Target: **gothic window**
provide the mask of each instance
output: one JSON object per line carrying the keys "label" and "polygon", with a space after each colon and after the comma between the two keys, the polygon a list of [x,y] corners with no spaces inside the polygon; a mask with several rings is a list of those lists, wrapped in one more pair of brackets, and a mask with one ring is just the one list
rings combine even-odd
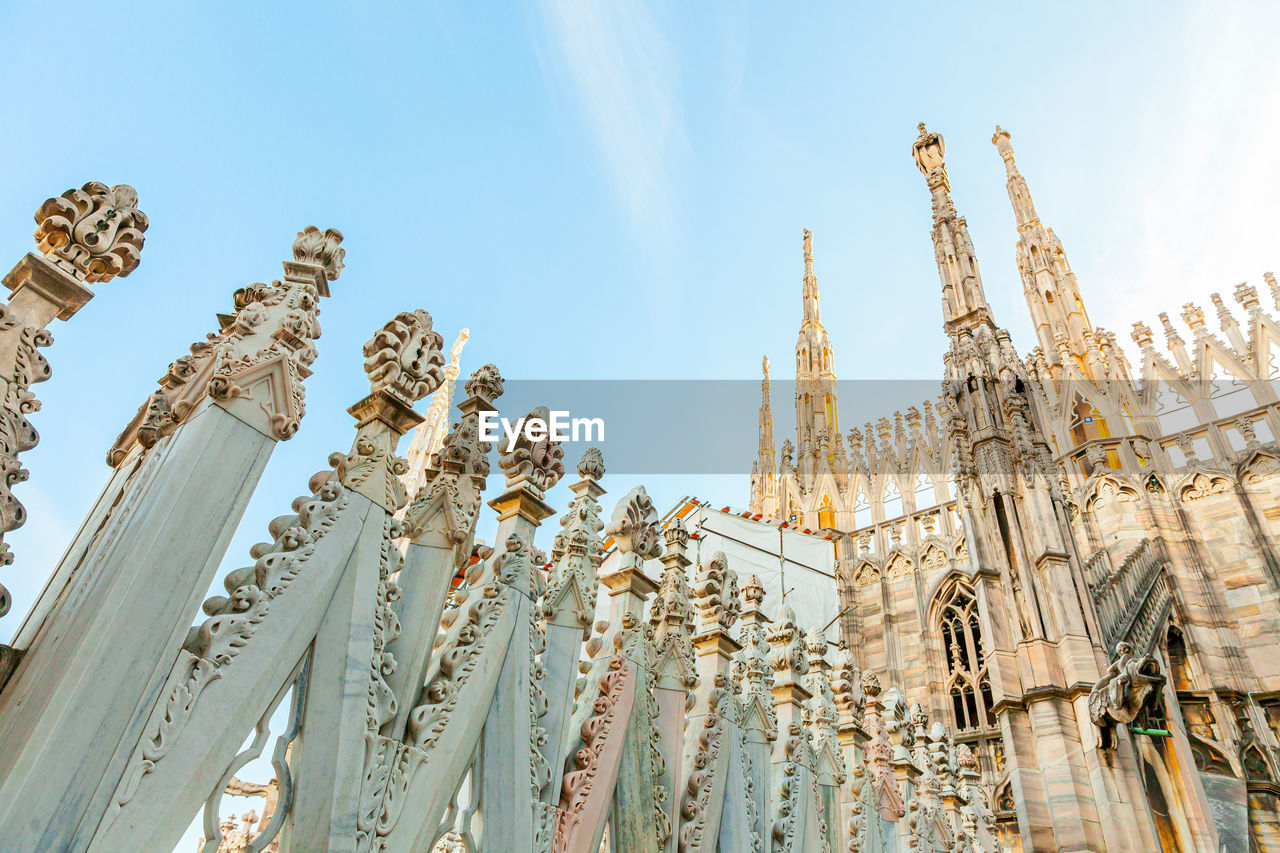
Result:
{"label": "gothic window", "polygon": [[1254,408],[1257,404],[1253,395],[1244,382],[1213,359],[1209,388],[1209,393],[1218,417],[1227,417]]}
{"label": "gothic window", "polygon": [[1229,761],[1217,749],[1193,736],[1189,740],[1195,766],[1200,772],[1228,776],[1235,776]]}
{"label": "gothic window", "polygon": [[1216,721],[1208,700],[1188,697],[1179,701],[1187,730],[1198,737],[1207,740],[1218,740],[1218,734],[1216,728]]}
{"label": "gothic window", "polygon": [[854,529],[861,529],[868,526],[872,523],[870,508],[870,504],[865,491],[860,487],[855,497],[854,514]]}
{"label": "gothic window", "polygon": [[884,516],[885,520],[896,518],[903,515],[903,504],[902,497],[895,482],[890,477],[885,488],[883,500]]}
{"label": "gothic window", "polygon": [[1255,743],[1245,751],[1242,761],[1247,779],[1261,781],[1271,781],[1271,773],[1267,761]]}
{"label": "gothic window", "polygon": [[932,481],[926,473],[920,473],[915,484],[915,506],[917,510],[935,506],[937,502]]}
{"label": "gothic window", "polygon": [[1175,626],[1171,626],[1168,631],[1167,638],[1167,647],[1172,685],[1175,690],[1188,690],[1192,689],[1186,645],[1181,631]]}
{"label": "gothic window", "polygon": [[818,509],[818,529],[835,529],[835,515],[834,508],[828,495],[824,495],[822,502]]}
{"label": "gothic window", "polygon": [[[1111,434],[1106,421],[1096,408],[1081,398],[1077,398],[1073,411],[1074,418],[1069,428],[1077,445],[1093,439],[1108,438]],[[1110,466],[1115,469],[1119,467],[1118,463]]]}
{"label": "gothic window", "polygon": [[1006,782],[998,791],[996,799],[996,812],[1003,814],[1009,814],[1016,813],[1016,802],[1013,796],[1011,784]]}
{"label": "gothic window", "polygon": [[1263,703],[1263,709],[1266,714],[1269,727],[1277,738],[1280,739],[1280,703],[1273,701]]}
{"label": "gothic window", "polygon": [[1176,391],[1172,384],[1161,379],[1156,385],[1156,414],[1161,432],[1166,435],[1178,432],[1196,425],[1198,420],[1188,401]]}
{"label": "gothic window", "polygon": [[942,637],[948,670],[947,688],[951,697],[957,729],[985,728],[993,724],[992,706],[993,702],[976,602],[972,588],[966,583],[957,579],[940,594],[936,611],[937,626]]}

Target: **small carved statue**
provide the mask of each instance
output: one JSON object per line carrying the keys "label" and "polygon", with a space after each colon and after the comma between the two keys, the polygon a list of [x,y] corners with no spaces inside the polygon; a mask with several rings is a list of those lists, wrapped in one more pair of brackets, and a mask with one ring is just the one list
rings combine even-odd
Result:
{"label": "small carved statue", "polygon": [[1103,731],[1104,748],[1111,745],[1111,732],[1115,724],[1128,724],[1137,717],[1153,693],[1159,690],[1165,679],[1155,658],[1149,654],[1137,655],[1129,643],[1122,642],[1117,645],[1116,657],[1102,677],[1094,685],[1088,698],[1088,705],[1091,718]]}

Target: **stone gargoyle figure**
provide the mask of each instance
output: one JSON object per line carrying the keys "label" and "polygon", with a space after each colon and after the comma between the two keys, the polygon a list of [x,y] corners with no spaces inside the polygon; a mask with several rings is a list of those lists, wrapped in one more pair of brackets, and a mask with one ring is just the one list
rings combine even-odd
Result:
{"label": "stone gargoyle figure", "polygon": [[1103,731],[1104,746],[1110,746],[1112,728],[1117,724],[1128,724],[1136,718],[1153,692],[1158,691],[1165,681],[1157,660],[1150,654],[1136,655],[1130,643],[1120,642],[1116,650],[1116,657],[1104,674],[1094,685],[1088,697],[1088,706],[1091,718]]}

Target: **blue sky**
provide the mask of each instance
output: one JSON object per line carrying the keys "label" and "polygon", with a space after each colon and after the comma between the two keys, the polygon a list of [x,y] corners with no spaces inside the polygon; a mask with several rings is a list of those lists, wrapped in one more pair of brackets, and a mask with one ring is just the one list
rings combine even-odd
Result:
{"label": "blue sky", "polygon": [[[353,431],[343,409],[365,393],[359,346],[396,311],[426,307],[448,342],[462,325],[471,328],[463,375],[488,360],[515,378],[755,378],[762,353],[788,366],[800,315],[800,229],[812,228],[825,318],[841,379],[937,377],[943,348],[927,191],[908,154],[920,119],[946,135],[953,194],[974,235],[990,301],[1024,352],[1033,345],[1013,261],[1014,226],[991,133],[996,122],[1008,128],[1042,216],[1065,243],[1094,321],[1127,337],[1130,323],[1248,280],[1280,265],[1275,241],[1280,174],[1274,163],[1280,110],[1280,6],[1158,3],[991,6],[915,3],[878,11],[863,5],[555,3],[528,4],[59,4],[6,4],[0,11],[0,76],[6,83],[0,150],[0,255],[13,263],[31,248],[32,212],[44,198],[88,180],[133,183],[152,222],[139,270],[110,284],[70,323],[55,323],[51,382],[39,386],[41,446],[23,456],[32,480],[17,487],[31,520],[10,538],[18,563],[0,571],[18,601],[0,629],[7,639],[105,479],[104,453],[168,364],[212,328],[237,286],[278,276],[294,233],[304,225],[336,226],[346,234],[347,267],[321,317],[324,332],[301,435],[279,447],[228,558],[233,568],[332,450],[347,449]],[[746,477],[687,483],[664,477],[649,485],[661,505],[692,489],[723,503],[746,503]],[[614,499],[634,482],[605,479]]]}

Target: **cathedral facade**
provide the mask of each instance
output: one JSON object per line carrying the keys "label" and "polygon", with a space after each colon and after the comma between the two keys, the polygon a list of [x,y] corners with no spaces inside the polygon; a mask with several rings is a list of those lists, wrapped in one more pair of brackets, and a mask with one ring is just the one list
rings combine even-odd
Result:
{"label": "cathedral facade", "polygon": [[[842,639],[859,667],[886,676],[947,721],[978,758],[1007,845],[1028,850],[1279,850],[1280,618],[1280,397],[1280,327],[1253,284],[1240,283],[1228,299],[1211,294],[1216,331],[1196,303],[1182,306],[1183,330],[1162,312],[1163,351],[1148,326],[1135,322],[1131,335],[1140,355],[1136,370],[1111,332],[1093,326],[1063,245],[1039,217],[1006,132],[997,127],[992,140],[1004,163],[1017,226],[1016,259],[1037,341],[1022,357],[987,301],[972,239],[951,198],[942,137],[922,126],[912,152],[932,198],[932,233],[948,342],[940,397],[840,433],[833,348],[822,322],[810,233],[804,233],[803,313],[795,354],[797,436],[775,447],[769,365],[765,362],[758,457],[752,470],[749,518],[825,537],[834,551]],[[1266,273],[1267,296],[1280,312],[1280,285]]]}

